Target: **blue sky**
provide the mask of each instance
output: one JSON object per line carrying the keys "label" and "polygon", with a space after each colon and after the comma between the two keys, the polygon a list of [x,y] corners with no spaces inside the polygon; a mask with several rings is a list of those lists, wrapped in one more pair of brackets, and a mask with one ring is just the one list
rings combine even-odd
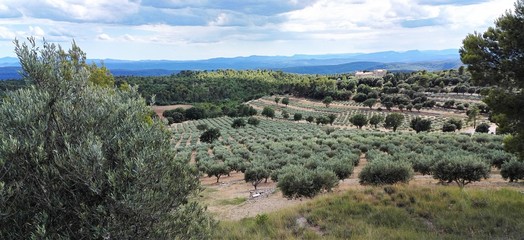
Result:
{"label": "blue sky", "polygon": [[138,59],[164,59],[181,60],[258,55],[280,55],[372,52],[389,50],[402,51],[415,49],[428,50],[459,48],[466,34],[483,30],[493,25],[493,21],[507,10],[512,9],[514,0],[466,0],[462,1],[442,0],[268,0],[264,1],[250,0],[0,0],[0,56],[14,56],[12,42],[15,38],[24,39],[29,35],[68,47],[73,38],[87,54],[89,58]]}

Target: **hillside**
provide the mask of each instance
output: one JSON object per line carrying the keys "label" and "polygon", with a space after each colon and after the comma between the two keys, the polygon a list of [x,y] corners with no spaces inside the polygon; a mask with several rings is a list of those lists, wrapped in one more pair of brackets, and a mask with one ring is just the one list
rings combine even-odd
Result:
{"label": "hillside", "polygon": [[[359,70],[383,69],[395,71],[410,71],[425,70],[432,71],[456,68],[461,65],[457,49],[429,51],[420,51],[416,50],[403,52],[397,52],[391,51],[372,53],[329,54],[321,55],[266,56],[257,56],[226,58],[217,58],[202,60],[174,61],[170,60],[143,60],[137,61],[110,59],[92,59],[87,62],[103,63],[114,75],[119,76],[131,75],[136,76],[158,76],[169,75],[184,70],[205,70],[228,69],[240,70],[249,69],[265,69],[280,70],[291,73],[316,74],[329,74],[353,72]],[[19,64],[16,58],[5,57],[0,59],[0,80],[20,78],[19,73]]]}

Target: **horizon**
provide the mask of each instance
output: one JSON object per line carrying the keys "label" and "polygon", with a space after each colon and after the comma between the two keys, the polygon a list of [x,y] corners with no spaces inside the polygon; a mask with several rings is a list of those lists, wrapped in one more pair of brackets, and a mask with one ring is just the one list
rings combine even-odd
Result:
{"label": "horizon", "polygon": [[416,49],[421,51],[441,49],[459,49],[468,32],[483,31],[493,24],[493,20],[513,8],[514,0],[391,0],[379,1],[365,0],[331,1],[327,0],[283,1],[270,0],[263,3],[253,0],[238,2],[230,1],[196,1],[178,0],[150,1],[121,0],[109,2],[102,1],[72,0],[33,2],[29,0],[8,0],[0,4],[0,51],[7,56],[14,57],[13,39],[25,40],[29,36],[59,44],[67,49],[73,40],[85,51],[90,59],[185,61],[256,56],[329,55],[355,53],[371,53],[389,51],[405,52]]}
{"label": "horizon", "polygon": [[[425,50],[413,49],[402,51],[386,50],[382,51],[370,52],[354,52],[332,53],[308,54],[298,53],[291,55],[243,55],[227,57],[218,57],[198,59],[183,59],[179,60],[161,59],[129,59],[107,58],[95,58],[87,57],[87,60],[100,60],[129,61],[179,61],[183,62],[188,61],[203,61],[217,59],[233,59],[240,58],[263,57],[276,58],[280,57],[285,58],[289,58],[307,56],[315,57],[318,56],[334,56],[354,55],[359,56],[357,55],[375,54],[392,52],[401,54],[409,52],[440,52],[456,50],[458,55],[459,49],[448,48],[450,49],[429,49]],[[12,58],[13,59],[18,59],[17,56],[0,56],[0,59]],[[65,47],[64,44],[60,46]]]}

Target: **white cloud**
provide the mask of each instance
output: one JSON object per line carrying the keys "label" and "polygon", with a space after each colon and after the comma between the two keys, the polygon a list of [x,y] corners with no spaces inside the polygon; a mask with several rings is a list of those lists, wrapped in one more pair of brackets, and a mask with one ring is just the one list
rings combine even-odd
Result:
{"label": "white cloud", "polygon": [[0,26],[0,40],[7,40],[12,41],[16,36],[16,34],[14,32],[7,28],[2,26]]}
{"label": "white cloud", "polygon": [[45,33],[43,29],[38,26],[34,27],[33,26],[29,26],[29,34],[32,36],[40,38],[45,36]]}
{"label": "white cloud", "polygon": [[97,39],[100,40],[105,41],[112,40],[112,38],[107,34],[104,33],[102,34],[97,35]]}

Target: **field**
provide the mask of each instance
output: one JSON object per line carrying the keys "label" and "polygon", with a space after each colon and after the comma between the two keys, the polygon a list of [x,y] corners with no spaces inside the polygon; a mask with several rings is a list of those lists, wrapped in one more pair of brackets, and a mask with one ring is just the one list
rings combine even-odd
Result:
{"label": "field", "polygon": [[[361,130],[355,128],[347,119],[354,113],[375,114],[390,114],[387,110],[370,109],[351,102],[334,102],[328,107],[319,102],[300,98],[290,98],[290,105],[276,104],[271,96],[247,102],[260,112],[263,107],[270,106],[276,109],[277,114],[273,119],[256,115],[260,122],[258,126],[247,125],[242,128],[231,128],[234,118],[224,117],[189,121],[171,125],[174,136],[173,141],[178,159],[192,162],[202,171],[201,182],[205,189],[200,195],[200,200],[208,206],[208,210],[219,220],[224,221],[221,227],[230,228],[237,224],[233,222],[249,217],[249,222],[262,215],[270,213],[270,221],[282,221],[275,218],[288,218],[287,214],[302,216],[307,206],[318,206],[322,200],[356,195],[369,198],[369,192],[381,192],[380,188],[360,184],[358,176],[361,170],[373,159],[386,157],[394,161],[408,161],[414,165],[425,160],[435,161],[450,154],[462,156],[475,155],[491,162],[499,156],[506,156],[502,149],[502,136],[490,134],[470,134],[472,128],[468,125],[460,132],[444,133],[440,131],[443,122],[450,118],[460,119],[466,122],[465,114],[458,111],[431,109],[423,109],[419,112],[392,110],[403,114],[407,118],[397,132],[380,127],[376,129],[368,126]],[[320,166],[325,167],[336,166],[340,161],[355,165],[350,175],[340,180],[332,192],[322,192],[320,197],[289,199],[285,198],[273,178],[283,168],[290,165],[298,165],[312,167]],[[496,189],[512,189],[519,192],[524,191],[524,185],[520,183],[510,183],[502,179],[499,168],[492,167],[490,177],[481,181],[468,184],[463,191],[478,194],[485,194]],[[425,175],[417,172],[408,184],[397,186],[405,191],[417,189],[435,194],[446,192],[457,194],[454,183],[444,186],[430,175]],[[295,121],[282,118],[282,110],[291,114],[300,113],[304,116],[319,116],[333,113],[338,116],[333,125],[320,125],[303,121]],[[244,181],[244,169],[261,164],[272,173],[254,189],[253,183]],[[432,132],[418,134],[409,129],[408,121],[417,116],[433,119]],[[199,137],[202,132],[196,128],[200,125],[206,125],[210,128],[218,128],[221,134],[220,138],[211,144],[201,142]],[[207,170],[214,165],[229,165],[228,173],[214,175]],[[294,237],[316,236],[315,231],[311,232],[304,230]],[[281,238],[281,229],[274,232],[259,232]],[[312,229],[326,227],[321,224],[314,223]],[[378,236],[384,232],[374,232],[364,236]],[[423,234],[418,236],[440,236]],[[231,237],[241,239],[241,235]],[[478,122],[487,121],[484,117]],[[292,235],[284,235],[286,239]],[[308,224],[313,220],[307,219]]]}

